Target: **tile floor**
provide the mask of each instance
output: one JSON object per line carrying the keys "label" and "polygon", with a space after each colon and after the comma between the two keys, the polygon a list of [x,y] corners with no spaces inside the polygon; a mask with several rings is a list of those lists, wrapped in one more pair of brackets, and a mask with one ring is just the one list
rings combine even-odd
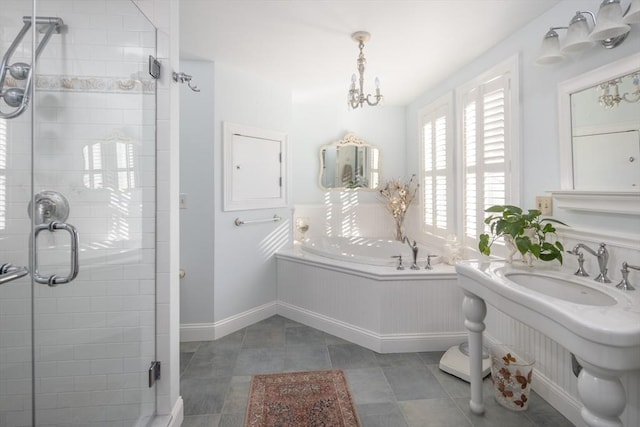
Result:
{"label": "tile floor", "polygon": [[339,368],[345,370],[363,427],[443,426],[460,427],[474,426],[503,427],[544,426],[563,427],[573,425],[536,394],[531,395],[529,410],[522,412],[513,412],[498,405],[492,397],[492,385],[488,379],[484,383],[486,411],[484,416],[476,416],[468,410],[469,384],[439,370],[438,365],[442,352],[379,354],[336,337],[279,316],[275,316],[215,341],[181,343],[181,394],[184,400],[185,419],[182,427],[243,427],[251,378],[252,374]]}

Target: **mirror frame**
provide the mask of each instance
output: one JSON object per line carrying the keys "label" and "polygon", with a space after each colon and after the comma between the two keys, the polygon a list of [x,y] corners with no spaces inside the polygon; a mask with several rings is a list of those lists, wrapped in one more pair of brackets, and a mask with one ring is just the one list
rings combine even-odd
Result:
{"label": "mirror frame", "polygon": [[[380,148],[368,143],[354,134],[353,132],[347,132],[343,138],[337,141],[327,144],[321,146],[319,151],[320,167],[318,175],[318,184],[321,189],[327,191],[349,191],[353,190],[373,192],[379,190],[381,186],[381,180],[382,176],[381,172],[382,154]],[[322,179],[324,167],[324,159],[322,155],[324,149],[341,147],[343,146],[369,147],[378,150],[378,169],[379,181],[377,186],[373,188],[365,187],[356,187],[352,188],[346,187],[325,187],[322,183]]]}
{"label": "mirror frame", "polygon": [[551,191],[558,207],[567,209],[596,212],[619,213],[633,215],[640,215],[640,189],[636,191],[587,191],[574,189],[573,174],[572,132],[571,111],[571,94],[587,89],[605,81],[624,76],[639,69],[640,54],[633,54],[624,58],[565,81],[558,84],[558,125],[561,183],[561,190]]}

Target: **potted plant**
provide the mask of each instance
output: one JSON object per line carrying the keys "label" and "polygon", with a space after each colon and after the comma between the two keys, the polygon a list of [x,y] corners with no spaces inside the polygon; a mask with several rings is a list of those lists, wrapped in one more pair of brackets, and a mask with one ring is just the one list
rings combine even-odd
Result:
{"label": "potted plant", "polygon": [[491,245],[502,236],[510,252],[507,261],[511,262],[515,253],[519,251],[525,261],[531,265],[534,258],[546,261],[558,260],[561,265],[563,261],[562,254],[564,248],[560,241],[555,240],[556,229],[553,224],[567,225],[562,222],[551,218],[541,218],[541,211],[531,209],[525,214],[520,207],[509,205],[496,205],[484,210],[492,214],[485,219],[484,223],[490,226],[490,234],[483,233],[479,237],[479,249],[481,253],[488,256],[491,252]]}

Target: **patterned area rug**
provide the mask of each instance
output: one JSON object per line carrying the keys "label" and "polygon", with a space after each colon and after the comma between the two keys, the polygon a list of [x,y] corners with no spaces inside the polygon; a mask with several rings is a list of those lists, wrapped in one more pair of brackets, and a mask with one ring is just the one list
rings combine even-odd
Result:
{"label": "patterned area rug", "polygon": [[253,375],[245,424],[248,427],[317,427],[321,426],[330,427],[357,427],[361,426],[343,371],[339,370],[299,372],[259,375]]}

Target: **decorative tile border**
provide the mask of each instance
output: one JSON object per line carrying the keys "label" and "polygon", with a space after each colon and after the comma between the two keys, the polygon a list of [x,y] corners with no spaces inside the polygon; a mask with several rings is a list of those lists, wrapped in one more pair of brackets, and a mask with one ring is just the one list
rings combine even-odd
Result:
{"label": "decorative tile border", "polygon": [[[69,76],[51,75],[36,75],[35,84],[36,90],[45,91],[95,92],[106,93],[140,93],[149,94],[155,92],[156,84],[155,79],[103,77]],[[5,81],[5,85],[9,87],[16,87],[20,86],[17,81],[8,75]]]}

